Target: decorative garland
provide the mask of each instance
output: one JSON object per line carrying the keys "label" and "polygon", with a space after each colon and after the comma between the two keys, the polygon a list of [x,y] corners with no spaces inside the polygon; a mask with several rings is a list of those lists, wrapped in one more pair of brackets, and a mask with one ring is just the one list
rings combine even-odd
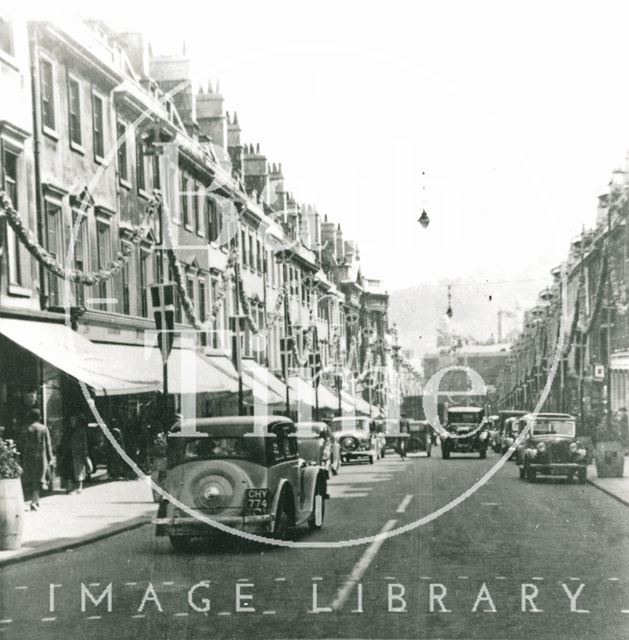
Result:
{"label": "decorative garland", "polygon": [[[85,273],[76,269],[68,269],[46,249],[38,243],[33,233],[24,224],[18,213],[13,207],[10,197],[5,191],[0,190],[0,217],[6,217],[9,224],[21,242],[32,255],[50,272],[61,278],[68,279],[73,282],[88,286],[93,286],[110,279],[122,268],[132,255],[133,248],[145,240],[149,230],[148,225],[134,227],[129,243],[124,243],[115,260],[97,271]],[[150,219],[159,209],[160,203],[159,194],[148,203],[145,213],[145,220]]]}

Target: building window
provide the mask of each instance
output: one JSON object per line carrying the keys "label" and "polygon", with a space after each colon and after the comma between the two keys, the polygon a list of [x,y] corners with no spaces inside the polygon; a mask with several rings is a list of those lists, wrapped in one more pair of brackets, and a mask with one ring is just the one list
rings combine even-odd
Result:
{"label": "building window", "polygon": [[261,273],[263,272],[262,265],[263,259],[260,240],[256,238],[256,267],[258,272]]}
{"label": "building window", "polygon": [[192,183],[194,192],[192,195],[192,206],[193,212],[194,228],[197,234],[201,231],[201,224],[199,206],[198,186],[197,183]]}
{"label": "building window", "polygon": [[93,136],[94,154],[97,159],[104,159],[104,109],[103,100],[98,94],[93,94],[92,98],[93,110]]}
{"label": "building window", "polygon": [[[88,247],[87,220],[85,215],[78,211],[72,211],[73,222],[72,234],[75,240],[74,247],[73,265],[76,270],[84,273],[89,271],[89,256]],[[78,306],[85,306],[85,286],[78,282],[75,285],[75,304]]]}
{"label": "building window", "polygon": [[[61,262],[63,261],[62,217],[62,213],[61,202],[45,199],[45,221],[46,249],[52,257]],[[48,272],[47,275],[48,297],[48,307],[57,307],[61,306],[61,296],[60,279],[54,273]]]}
{"label": "building window", "polygon": [[68,76],[68,99],[69,121],[69,136],[71,147],[81,147],[82,143],[81,120],[80,91],[80,85],[77,79]]}
{"label": "building window", "polygon": [[[17,172],[18,162],[18,155],[5,151],[3,155],[3,174],[4,188],[12,203],[14,209],[19,212],[20,204],[18,194],[18,176]],[[19,239],[13,230],[7,224],[7,240],[9,248],[9,277],[10,283],[20,286],[23,282],[20,258],[20,243]]]}
{"label": "building window", "polygon": [[155,152],[152,156],[152,169],[153,189],[159,189],[161,188],[159,154]]}
{"label": "building window", "polygon": [[123,265],[121,269],[121,279],[122,301],[122,308],[121,310],[123,314],[128,315],[130,314],[130,272],[129,261],[126,261]]}
{"label": "building window", "polygon": [[[204,323],[206,320],[207,313],[206,298],[206,286],[205,279],[200,277],[198,284],[198,299],[199,317],[201,322]],[[205,346],[207,343],[207,333],[204,329],[201,334],[201,344]]]}
{"label": "building window", "polygon": [[189,299],[194,307],[195,305],[195,293],[194,278],[191,276],[187,276],[186,281],[186,291]]}
{"label": "building window", "polygon": [[208,239],[212,242],[216,242],[220,234],[220,220],[218,212],[218,203],[211,197],[207,199],[207,217]]}
{"label": "building window", "polygon": [[[175,323],[182,323],[182,308],[181,297],[179,291],[177,287],[175,287]],[[172,267],[169,263],[169,281],[174,282],[175,280]]]}
{"label": "building window", "polygon": [[117,138],[117,155],[119,178],[122,181],[128,182],[129,177],[128,174],[127,145],[126,137],[127,133],[127,128],[125,123],[118,121],[116,126]]}
{"label": "building window", "polygon": [[42,123],[44,127],[54,131],[55,128],[55,115],[54,90],[53,67],[51,62],[43,58],[40,62],[40,74],[42,113]]}
{"label": "building window", "polygon": [[137,175],[136,177],[138,190],[144,191],[146,188],[146,179],[145,164],[143,143],[140,134],[136,138],[136,169]]}
{"label": "building window", "polygon": [[[111,229],[110,224],[99,219],[96,226],[97,228],[97,253],[98,269],[104,269],[108,267],[112,261],[112,252]],[[98,284],[99,304],[100,310],[108,311],[110,285],[110,280],[104,280]]]}
{"label": "building window", "polygon": [[154,282],[157,284],[161,284],[163,281],[163,259],[162,255],[159,251],[154,248],[154,258],[153,256],[154,264],[154,275],[155,273]]}
{"label": "building window", "polygon": [[187,175],[182,171],[181,174],[181,192],[180,190],[182,218],[184,226],[189,229],[191,228],[190,223],[190,214],[188,204],[188,200],[189,180]]}
{"label": "building window", "polygon": [[243,266],[247,266],[248,262],[247,255],[247,244],[246,233],[244,229],[241,232],[241,261]]}
{"label": "building window", "polygon": [[139,294],[140,304],[140,315],[143,317],[148,317],[148,303],[149,295],[148,288],[151,283],[150,281],[151,273],[151,266],[150,262],[151,258],[151,253],[146,249],[140,247],[139,259],[139,282],[140,290]]}
{"label": "building window", "polygon": [[10,21],[0,16],[0,50],[12,56],[14,55],[13,27]]}
{"label": "building window", "polygon": [[[211,320],[211,346],[214,348],[219,348],[219,319],[218,314]],[[215,278],[211,278],[210,287],[211,287],[210,292],[210,302],[213,307],[217,297],[218,287],[218,280]]]}
{"label": "building window", "polygon": [[252,270],[255,268],[255,262],[254,245],[253,236],[251,232],[249,234],[249,265]]}

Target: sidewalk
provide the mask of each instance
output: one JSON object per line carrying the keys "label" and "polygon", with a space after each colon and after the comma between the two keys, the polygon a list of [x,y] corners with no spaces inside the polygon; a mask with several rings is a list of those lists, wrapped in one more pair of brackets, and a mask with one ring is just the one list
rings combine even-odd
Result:
{"label": "sidewalk", "polygon": [[589,483],[626,505],[629,506],[629,456],[625,456],[625,460],[624,477],[618,478],[599,478],[596,472],[596,468],[594,464],[588,465],[588,469],[587,478]]}
{"label": "sidewalk", "polygon": [[81,545],[146,523],[155,515],[157,506],[153,501],[150,486],[141,480],[102,482],[92,485],[86,485],[82,493],[72,495],[56,494],[40,498],[40,511],[24,513],[24,531],[22,547],[18,550],[0,551],[0,566]]}

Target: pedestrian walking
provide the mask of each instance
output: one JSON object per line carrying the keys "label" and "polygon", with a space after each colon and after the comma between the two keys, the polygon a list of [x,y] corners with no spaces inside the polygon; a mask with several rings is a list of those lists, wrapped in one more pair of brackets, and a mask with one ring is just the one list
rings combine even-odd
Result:
{"label": "pedestrian walking", "polygon": [[89,464],[88,459],[87,434],[87,427],[85,418],[81,413],[70,417],[70,446],[72,465],[72,488],[69,493],[81,493],[83,488],[83,483],[87,474]]}
{"label": "pedestrian walking", "polygon": [[54,463],[49,429],[41,421],[41,415],[39,410],[34,408],[29,411],[28,416],[29,423],[23,434],[22,441],[22,454],[23,478],[25,485],[31,496],[30,510],[36,511],[39,507],[40,490],[47,487],[47,471]]}

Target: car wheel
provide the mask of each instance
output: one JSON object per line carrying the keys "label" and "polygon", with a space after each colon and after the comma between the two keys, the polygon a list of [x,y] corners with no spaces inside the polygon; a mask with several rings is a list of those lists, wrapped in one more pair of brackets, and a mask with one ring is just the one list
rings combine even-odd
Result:
{"label": "car wheel", "polygon": [[520,466],[519,467],[519,476],[521,480],[524,480],[525,478],[525,471],[524,467]]}
{"label": "car wheel", "polygon": [[289,529],[293,526],[292,515],[292,511],[289,506],[289,500],[286,492],[281,498],[279,503],[274,525],[273,537],[280,540],[288,540]]}
{"label": "car wheel", "polygon": [[313,513],[308,521],[308,525],[311,530],[318,530],[322,528],[325,515],[325,489],[320,481],[317,486],[313,500]]}
{"label": "car wheel", "polygon": [[585,468],[583,469],[579,469],[578,472],[578,482],[581,484],[585,484],[587,477],[587,469]]}
{"label": "car wheel", "polygon": [[526,480],[531,483],[534,483],[536,480],[536,475],[537,475],[535,470],[529,466],[526,470]]}
{"label": "car wheel", "polygon": [[190,546],[191,537],[184,535],[171,535],[169,537],[172,548],[177,552],[184,552],[188,550]]}

